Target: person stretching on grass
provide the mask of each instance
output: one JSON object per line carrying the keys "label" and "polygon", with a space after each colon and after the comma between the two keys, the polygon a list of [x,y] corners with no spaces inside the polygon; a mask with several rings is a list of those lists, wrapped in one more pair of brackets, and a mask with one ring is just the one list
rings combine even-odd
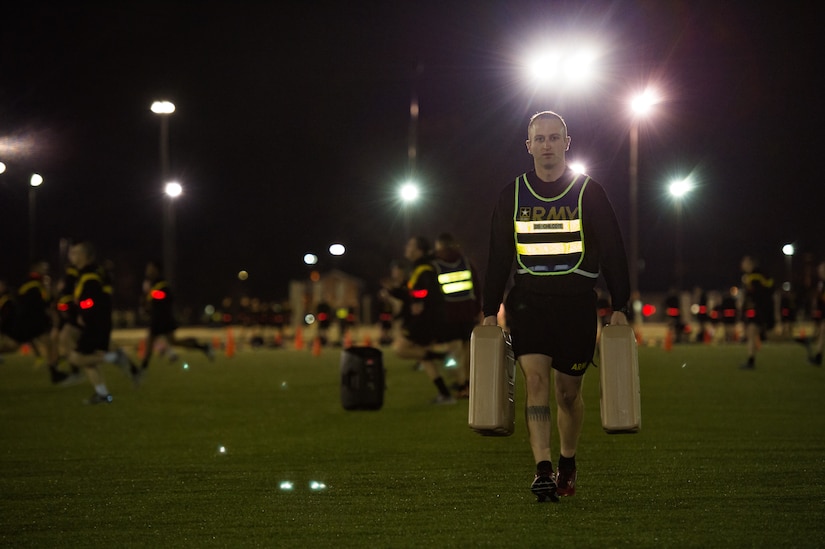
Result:
{"label": "person stretching on grass", "polygon": [[[483,302],[484,325],[496,325],[498,312],[515,258],[516,268],[513,287],[505,301],[506,325],[510,328],[513,350],[524,376],[526,389],[526,421],[536,470],[531,489],[539,501],[558,501],[558,495],[571,496],[575,494],[577,474],[575,457],[583,422],[582,380],[595,352],[597,318],[597,298],[594,288],[600,273],[604,275],[614,309],[609,323],[627,325],[627,303],[630,296],[628,265],[615,214],[602,186],[588,176],[574,172],[566,165],[565,156],[570,144],[566,123],[557,113],[546,111],[533,115],[528,124],[527,152],[533,157],[534,170],[520,176],[501,191],[493,214]],[[554,474],[551,455],[551,411],[549,405],[552,370],[554,383],[560,444],[558,474]]]}

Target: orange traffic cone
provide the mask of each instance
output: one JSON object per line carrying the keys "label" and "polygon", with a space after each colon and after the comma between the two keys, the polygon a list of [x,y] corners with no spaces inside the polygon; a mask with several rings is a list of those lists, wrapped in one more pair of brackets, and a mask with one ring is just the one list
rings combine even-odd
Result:
{"label": "orange traffic cone", "polygon": [[316,336],[313,342],[312,351],[313,356],[320,356],[322,347],[321,344],[321,338]]}
{"label": "orange traffic cone", "polygon": [[303,332],[302,327],[299,326],[296,330],[294,342],[296,350],[302,350],[304,347],[304,343]]}
{"label": "orange traffic cone", "polygon": [[146,347],[147,343],[145,339],[141,339],[138,344],[137,355],[140,359],[144,359],[146,355]]}
{"label": "orange traffic cone", "polygon": [[371,337],[370,337],[369,333],[366,333],[364,337],[363,344],[364,347],[371,347],[372,345]]}
{"label": "orange traffic cone", "polygon": [[283,339],[281,331],[276,331],[276,332],[274,336],[274,343],[276,347],[281,347],[283,343]]}
{"label": "orange traffic cone", "polygon": [[225,351],[226,356],[230,357],[234,356],[236,348],[235,347],[235,342],[233,332],[231,327],[227,327],[227,341]]}
{"label": "orange traffic cone", "polygon": [[345,334],[344,340],[343,344],[345,348],[349,348],[353,346],[353,341],[352,334],[350,329],[348,329]]}
{"label": "orange traffic cone", "polygon": [[703,343],[708,344],[712,343],[712,337],[710,329],[706,328],[703,333]]}
{"label": "orange traffic cone", "polygon": [[24,355],[29,355],[31,352],[31,348],[29,344],[27,343],[23,343],[19,348],[21,354]]}
{"label": "orange traffic cone", "polygon": [[642,331],[637,329],[638,330],[634,330],[635,337],[637,345],[640,346],[643,344]]}
{"label": "orange traffic cone", "polygon": [[663,346],[665,351],[671,351],[673,346],[673,334],[671,330],[667,330],[665,335],[664,344]]}

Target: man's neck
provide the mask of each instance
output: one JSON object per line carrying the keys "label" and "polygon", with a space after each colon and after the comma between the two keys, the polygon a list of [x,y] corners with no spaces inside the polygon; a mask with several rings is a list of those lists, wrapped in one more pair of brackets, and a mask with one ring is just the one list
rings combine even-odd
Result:
{"label": "man's neck", "polygon": [[563,163],[548,170],[539,166],[535,166],[535,172],[538,178],[545,182],[553,182],[559,179],[564,173],[566,169],[566,164]]}

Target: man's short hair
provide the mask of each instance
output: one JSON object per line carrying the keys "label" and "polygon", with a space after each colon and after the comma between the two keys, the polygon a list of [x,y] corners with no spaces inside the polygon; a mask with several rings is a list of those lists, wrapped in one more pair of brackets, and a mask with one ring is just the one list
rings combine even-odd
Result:
{"label": "man's short hair", "polygon": [[537,120],[544,119],[554,119],[559,121],[563,125],[565,137],[568,135],[568,129],[565,121],[561,115],[552,111],[546,110],[548,111],[542,111],[535,114],[530,118],[527,129],[529,134],[530,129],[534,124]]}

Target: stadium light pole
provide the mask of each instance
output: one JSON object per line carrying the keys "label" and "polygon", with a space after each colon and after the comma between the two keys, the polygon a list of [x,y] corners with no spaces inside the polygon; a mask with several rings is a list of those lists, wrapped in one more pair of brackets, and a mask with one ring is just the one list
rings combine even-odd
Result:
{"label": "stadium light pole", "polygon": [[150,110],[160,117],[160,133],[159,146],[161,170],[161,182],[165,185],[164,192],[166,196],[163,219],[163,260],[166,279],[171,286],[175,288],[174,249],[174,220],[173,199],[176,197],[170,194],[169,179],[170,166],[169,139],[169,118],[176,108],[173,102],[165,100],[153,101]]}
{"label": "stadium light pole", "polygon": [[31,175],[28,195],[29,201],[29,264],[31,265],[36,259],[36,221],[35,217],[36,209],[36,193],[35,189],[43,184],[44,180],[40,174],[35,173]]}
{"label": "stadium light pole", "polygon": [[175,218],[174,204],[175,200],[181,195],[183,190],[181,184],[174,181],[165,183],[164,192],[165,196],[164,217],[164,272],[167,282],[174,288],[176,269],[175,261],[176,257]]}
{"label": "stadium light pole", "polygon": [[785,256],[786,264],[787,278],[787,282],[784,288],[787,291],[791,291],[793,286],[792,267],[792,259],[795,252],[795,247],[793,243],[783,245],[782,251]]}
{"label": "stadium light pole", "polygon": [[669,191],[674,201],[676,210],[676,223],[675,248],[676,255],[675,268],[676,286],[679,291],[683,290],[684,265],[682,255],[682,223],[681,219],[682,215],[683,200],[688,193],[692,190],[693,185],[689,179],[684,179],[671,182],[669,187]]}
{"label": "stadium light pole", "polygon": [[656,95],[649,89],[632,98],[631,103],[632,117],[629,140],[629,147],[630,151],[629,166],[630,238],[630,254],[629,262],[631,299],[635,300],[639,299],[639,289],[638,285],[639,273],[639,246],[638,223],[638,201],[639,129],[641,120],[648,115],[651,109],[658,101]]}

